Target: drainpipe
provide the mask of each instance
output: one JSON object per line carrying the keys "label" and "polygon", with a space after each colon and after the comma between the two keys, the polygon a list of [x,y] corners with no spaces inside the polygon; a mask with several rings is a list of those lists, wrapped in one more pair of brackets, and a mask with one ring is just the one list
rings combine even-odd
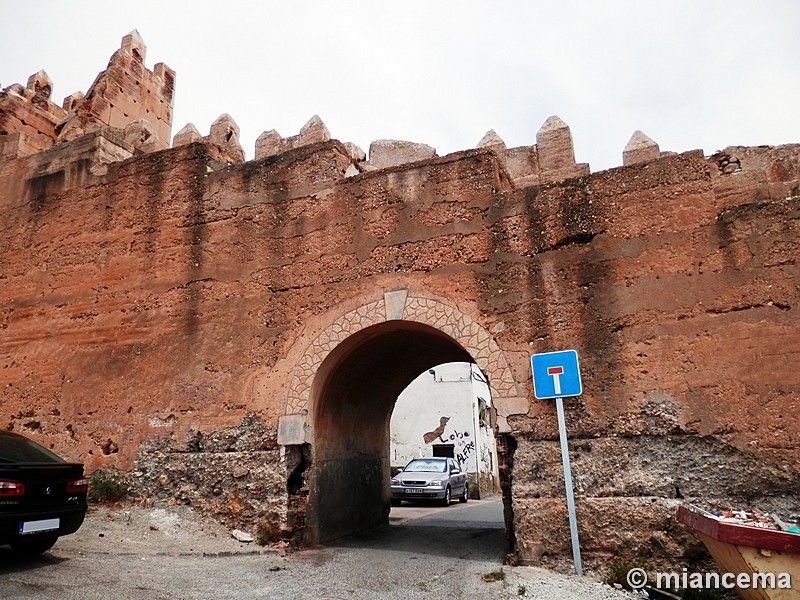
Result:
{"label": "drainpipe", "polygon": [[473,423],[475,446],[476,483],[477,485],[477,497],[479,500],[481,496],[480,483],[481,478],[480,461],[480,454],[482,446],[481,431],[479,421],[479,404],[477,395],[474,389],[474,384],[473,371],[474,365],[470,364],[470,382],[472,401]]}

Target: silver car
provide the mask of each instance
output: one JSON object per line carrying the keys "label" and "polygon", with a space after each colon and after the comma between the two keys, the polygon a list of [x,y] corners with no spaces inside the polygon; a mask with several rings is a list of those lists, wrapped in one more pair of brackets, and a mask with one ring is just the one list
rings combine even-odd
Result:
{"label": "silver car", "polygon": [[468,486],[466,473],[462,471],[458,463],[452,458],[431,457],[412,459],[391,481],[391,502],[393,506],[399,506],[403,500],[435,500],[445,506],[449,506],[452,498],[457,498],[462,503],[468,501]]}

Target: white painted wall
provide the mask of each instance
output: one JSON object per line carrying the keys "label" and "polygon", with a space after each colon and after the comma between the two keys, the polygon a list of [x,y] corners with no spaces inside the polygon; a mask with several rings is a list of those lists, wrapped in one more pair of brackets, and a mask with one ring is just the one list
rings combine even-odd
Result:
{"label": "white painted wall", "polygon": [[468,363],[448,363],[424,372],[407,387],[397,400],[390,422],[390,457],[392,467],[403,467],[413,458],[433,456],[435,445],[450,444],[454,445],[454,455],[469,476],[473,490],[477,490],[475,483],[480,481],[481,494],[492,493],[498,489],[497,459],[491,412],[491,396],[485,378],[476,365]]}

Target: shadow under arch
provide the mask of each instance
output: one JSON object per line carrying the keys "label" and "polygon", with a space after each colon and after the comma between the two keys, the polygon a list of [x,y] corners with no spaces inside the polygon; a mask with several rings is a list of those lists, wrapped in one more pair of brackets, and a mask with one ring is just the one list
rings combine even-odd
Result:
{"label": "shadow under arch", "polygon": [[312,387],[310,413],[314,433],[313,464],[309,485],[305,538],[307,544],[323,543],[388,522],[390,503],[389,423],[395,401],[400,394],[421,372],[446,362],[475,362],[470,354],[452,338],[435,328],[419,322],[395,320],[368,327],[350,336],[331,351],[319,367]]}

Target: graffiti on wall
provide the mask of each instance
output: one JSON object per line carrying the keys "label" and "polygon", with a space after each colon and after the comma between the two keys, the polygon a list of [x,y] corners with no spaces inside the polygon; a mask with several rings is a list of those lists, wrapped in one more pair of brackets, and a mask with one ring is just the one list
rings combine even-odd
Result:
{"label": "graffiti on wall", "polygon": [[443,437],[443,432],[437,437],[441,443],[455,442],[458,440],[463,440],[471,436],[468,430],[463,432],[455,432],[450,434],[447,438]]}
{"label": "graffiti on wall", "polygon": [[470,455],[476,451],[476,445],[474,440],[469,440],[470,436],[470,431],[454,431],[448,435],[444,432],[451,417],[443,416],[440,420],[439,426],[433,430],[423,434],[423,439],[426,445],[436,441],[445,444],[452,443],[454,447],[459,446],[460,450],[454,454],[454,458],[458,461],[459,465],[463,467]]}
{"label": "graffiti on wall", "polygon": [[440,418],[440,422],[439,426],[432,431],[428,432],[423,435],[423,439],[425,444],[429,444],[438,438],[440,438],[444,434],[445,428],[450,418],[451,417],[444,416]]}
{"label": "graffiti on wall", "polygon": [[459,463],[460,466],[465,465],[468,458],[475,450],[475,440],[469,442],[464,446],[463,451],[458,453],[455,458]]}

